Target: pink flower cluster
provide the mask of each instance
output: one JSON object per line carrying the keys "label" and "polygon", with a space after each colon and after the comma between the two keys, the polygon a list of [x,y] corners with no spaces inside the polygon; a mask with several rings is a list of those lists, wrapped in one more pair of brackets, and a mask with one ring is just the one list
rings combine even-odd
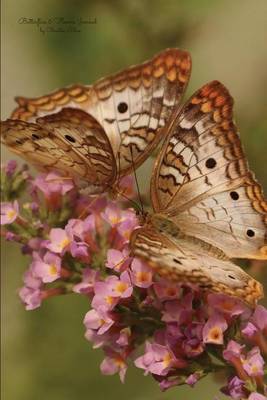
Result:
{"label": "pink flower cluster", "polygon": [[[80,194],[73,181],[56,173],[40,174],[34,179],[11,162],[3,168],[4,182],[2,189],[4,200],[1,205],[1,215],[2,235],[8,240],[19,242],[22,246],[22,252],[31,256],[31,262],[24,276],[24,286],[19,290],[19,295],[27,310],[37,309],[47,297],[68,293],[82,294],[88,298],[88,311],[84,317],[85,337],[92,343],[94,348],[102,348],[105,355],[100,367],[103,374],[111,375],[117,373],[123,382],[130,361],[154,378],[162,390],[181,384],[195,385],[197,381],[207,374],[223,369],[228,372],[229,382],[221,391],[235,399],[261,400],[265,398],[264,370],[267,351],[267,310],[259,304],[254,311],[237,300],[221,294],[204,295],[196,286],[189,286],[170,282],[156,276],[147,264],[131,255],[129,240],[132,232],[138,225],[136,214],[125,202],[111,201],[105,197],[91,198]],[[25,191],[30,197],[29,202],[22,204],[18,200]]]}

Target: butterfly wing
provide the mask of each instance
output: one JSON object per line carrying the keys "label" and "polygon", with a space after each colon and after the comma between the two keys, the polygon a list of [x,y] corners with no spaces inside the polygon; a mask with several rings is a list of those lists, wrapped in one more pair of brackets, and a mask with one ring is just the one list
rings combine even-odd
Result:
{"label": "butterfly wing", "polygon": [[112,149],[106,134],[103,129],[96,120],[92,116],[81,110],[66,108],[57,113],[38,118],[36,123],[32,123],[19,120],[14,120],[10,119],[1,123],[1,139],[4,144],[14,152],[32,163],[38,168],[46,171],[57,170],[86,181],[89,184],[98,186],[100,189],[113,183],[116,178],[116,165]]}
{"label": "butterfly wing", "polygon": [[154,210],[165,214],[188,234],[201,239],[223,250],[228,257],[267,259],[267,235],[266,231],[267,211],[267,205],[260,186],[255,180],[249,169],[233,119],[233,101],[228,91],[221,83],[215,81],[206,85],[192,96],[180,112],[175,115],[169,127],[169,135],[163,148],[156,161],[151,184],[151,194]]}
{"label": "butterfly wing", "polygon": [[263,290],[261,284],[248,275],[239,267],[233,263],[227,260],[219,259],[210,255],[191,244],[185,239],[179,239],[174,241],[166,235],[161,233],[148,225],[133,232],[131,239],[131,247],[134,255],[147,261],[159,275],[169,280],[184,283],[191,283],[196,284],[204,290],[215,292],[222,293],[239,298],[252,306],[263,296]]}
{"label": "butterfly wing", "polygon": [[161,138],[161,128],[165,125],[175,106],[179,104],[188,82],[191,69],[191,60],[188,52],[177,49],[167,49],[158,54],[150,60],[142,64],[130,67],[116,74],[100,80],[91,86],[76,85],[36,99],[16,98],[20,106],[12,113],[12,118],[34,121],[38,116],[42,116],[60,111],[64,107],[80,108],[94,116],[106,132],[113,149],[121,175],[125,175],[132,171],[132,158],[135,168],[139,166],[151,153]]}

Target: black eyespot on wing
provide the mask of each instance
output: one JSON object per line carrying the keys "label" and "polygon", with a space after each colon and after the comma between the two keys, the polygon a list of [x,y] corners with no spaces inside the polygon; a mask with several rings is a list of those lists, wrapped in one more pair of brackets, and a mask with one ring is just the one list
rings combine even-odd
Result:
{"label": "black eyespot on wing", "polygon": [[21,145],[23,144],[23,141],[19,139],[16,139],[15,142],[16,144]]}
{"label": "black eyespot on wing", "polygon": [[178,259],[173,258],[173,261],[178,264],[182,265],[182,261],[181,263]]}
{"label": "black eyespot on wing", "polygon": [[208,159],[207,159],[205,164],[207,168],[211,169],[215,167],[217,163],[215,159],[214,158],[210,158]]}
{"label": "black eyespot on wing", "polygon": [[32,135],[32,139],[35,140],[37,140],[41,138],[36,134],[33,133]]}
{"label": "black eyespot on wing", "polygon": [[235,201],[239,199],[239,194],[235,191],[231,191],[230,193],[230,197],[234,200],[235,200]]}
{"label": "black eyespot on wing", "polygon": [[76,141],[73,137],[69,135],[65,135],[65,139],[72,143],[75,143]]}
{"label": "black eyespot on wing", "polygon": [[234,280],[237,279],[231,275],[228,275],[228,277]]}
{"label": "black eyespot on wing", "polygon": [[247,233],[247,236],[252,237],[256,236],[255,235],[255,233],[252,229],[248,229],[246,233]]}
{"label": "black eyespot on wing", "polygon": [[128,105],[126,104],[128,103],[122,102],[118,104],[117,108],[120,113],[125,113],[128,109]]}

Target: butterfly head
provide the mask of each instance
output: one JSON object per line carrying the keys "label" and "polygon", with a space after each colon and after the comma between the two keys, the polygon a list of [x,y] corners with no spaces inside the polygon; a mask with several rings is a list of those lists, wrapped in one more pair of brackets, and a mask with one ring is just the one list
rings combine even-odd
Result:
{"label": "butterfly head", "polygon": [[178,237],[180,233],[180,230],[176,224],[175,224],[169,219],[165,216],[161,214],[157,213],[156,213],[151,216],[150,223],[161,233],[170,234],[171,236]]}
{"label": "butterfly head", "polygon": [[136,215],[140,224],[142,226],[150,222],[151,218],[151,214],[139,208],[137,208],[136,210],[135,208],[136,214]]}

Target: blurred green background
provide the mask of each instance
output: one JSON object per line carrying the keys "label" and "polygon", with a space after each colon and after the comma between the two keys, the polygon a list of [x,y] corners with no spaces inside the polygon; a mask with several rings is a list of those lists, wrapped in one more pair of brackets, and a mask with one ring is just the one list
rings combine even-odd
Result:
{"label": "blurred green background", "polygon": [[[267,0],[202,0],[106,1],[70,1],[2,0],[2,119],[7,118],[15,106],[13,98],[17,95],[29,97],[40,96],[57,88],[74,83],[91,83],[96,79],[149,58],[155,53],[167,47],[180,47],[190,51],[193,59],[193,71],[186,97],[206,82],[215,79],[221,80],[229,89],[235,100],[235,115],[249,162],[260,182],[267,188],[266,152],[267,148],[266,94],[267,74]],[[175,388],[165,393],[160,392],[155,382],[134,368],[128,370],[126,384],[122,385],[117,377],[102,377],[98,367],[102,357],[101,350],[93,350],[83,337],[84,330],[82,320],[88,308],[87,301],[80,296],[73,296],[51,299],[38,310],[27,313],[19,302],[16,292],[21,283],[21,275],[27,264],[27,257],[21,257],[17,247],[4,243],[2,249],[2,397],[6,400],[31,400],[118,399],[125,398],[132,400],[213,399],[221,384],[220,377],[202,380],[195,388]],[[96,18],[96,24],[84,25],[81,32],[41,33],[35,25],[17,23],[21,17],[29,18],[70,17],[81,17],[85,20]],[[141,176],[150,176],[140,170],[139,175],[142,186],[148,184]],[[256,264],[253,270],[260,275],[260,267]],[[9,154],[3,150],[3,159],[11,158]]]}

